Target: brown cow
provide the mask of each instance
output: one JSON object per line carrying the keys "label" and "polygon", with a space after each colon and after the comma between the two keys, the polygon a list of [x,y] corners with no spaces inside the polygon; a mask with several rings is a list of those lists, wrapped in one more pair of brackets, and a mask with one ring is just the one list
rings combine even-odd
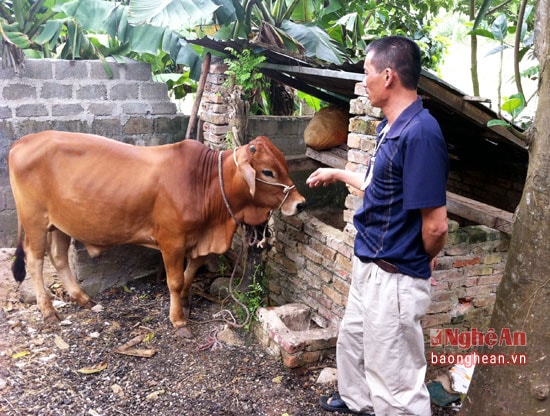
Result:
{"label": "brown cow", "polygon": [[[257,225],[266,223],[272,210],[280,208],[284,215],[295,215],[305,207],[305,201],[289,178],[284,156],[267,137],[260,136],[248,144],[229,151],[217,152],[194,140],[187,140],[174,144],[146,147],[126,144],[95,135],[52,131],[46,131],[23,137],[13,144],[9,154],[9,175],[18,215],[18,242],[13,270],[15,279],[21,282],[25,276],[25,256],[31,274],[39,308],[45,320],[59,320],[58,316],[43,285],[43,260],[47,251],[69,295],[81,306],[93,304],[87,294],[82,291],[68,265],[68,250],[71,237],[82,242],[93,257],[112,246],[130,243],[159,249],[162,253],[170,295],[170,320],[181,336],[192,336],[187,328],[188,294],[196,271],[209,253],[225,253],[229,248],[238,223]],[[184,270],[184,258],[188,261]]]}

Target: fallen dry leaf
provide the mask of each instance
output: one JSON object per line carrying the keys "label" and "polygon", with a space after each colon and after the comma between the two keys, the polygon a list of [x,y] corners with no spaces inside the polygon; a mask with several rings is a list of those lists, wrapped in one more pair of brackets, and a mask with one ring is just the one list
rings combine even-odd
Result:
{"label": "fallen dry leaf", "polygon": [[57,347],[62,350],[66,350],[70,348],[69,344],[64,341],[59,335],[55,335],[54,338],[54,342]]}
{"label": "fallen dry leaf", "polygon": [[150,400],[152,399],[156,399],[161,395],[165,394],[165,390],[163,389],[161,389],[153,392],[146,396],[146,399]]}
{"label": "fallen dry leaf", "polygon": [[102,362],[89,367],[84,367],[78,370],[77,371],[83,374],[92,374],[100,372],[106,369],[107,367],[107,362]]}
{"label": "fallen dry leaf", "polygon": [[114,394],[121,398],[124,398],[124,392],[121,386],[117,384],[113,384],[111,387],[112,390]]}
{"label": "fallen dry leaf", "polygon": [[146,358],[150,358],[156,354],[156,349],[141,349],[131,348],[142,342],[148,342],[154,338],[154,334],[151,332],[146,335],[139,335],[133,338],[124,344],[114,350],[115,353],[126,355]]}
{"label": "fallen dry leaf", "polygon": [[13,360],[14,359],[18,359],[28,355],[32,353],[31,352],[27,350],[23,351],[21,351],[12,355]]}
{"label": "fallen dry leaf", "polygon": [[153,357],[156,353],[157,351],[153,349],[136,349],[132,348],[122,349],[119,348],[114,350],[115,353],[124,355],[140,357],[145,358],[149,358]]}

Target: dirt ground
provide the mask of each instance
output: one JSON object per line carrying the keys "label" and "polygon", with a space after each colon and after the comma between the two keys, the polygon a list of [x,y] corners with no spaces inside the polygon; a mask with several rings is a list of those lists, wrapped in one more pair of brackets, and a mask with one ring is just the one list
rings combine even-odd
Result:
{"label": "dirt ground", "polygon": [[[174,334],[168,319],[169,296],[166,285],[150,281],[135,281],[129,287],[110,290],[94,298],[101,307],[90,310],[81,309],[59,297],[57,307],[65,319],[60,324],[44,325],[37,307],[21,302],[18,288],[11,275],[12,249],[0,249],[0,414],[8,416],[23,415],[167,415],[310,416],[329,415],[318,406],[319,395],[332,393],[335,386],[316,383],[320,371],[325,367],[335,367],[333,355],[313,367],[294,371],[285,368],[279,360],[267,354],[250,333],[243,330],[223,331],[225,325],[213,317],[220,309],[220,305],[194,296],[190,327],[194,334],[194,339],[183,339]],[[456,414],[434,407],[434,415]],[[55,281],[55,271],[49,266],[46,273]],[[222,335],[235,335],[234,339],[223,341]],[[135,345],[124,345],[133,340]]]}

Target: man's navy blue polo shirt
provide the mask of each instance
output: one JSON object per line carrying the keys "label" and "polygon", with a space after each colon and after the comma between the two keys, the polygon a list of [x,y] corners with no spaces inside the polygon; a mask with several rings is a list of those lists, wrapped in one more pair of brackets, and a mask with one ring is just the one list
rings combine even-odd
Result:
{"label": "man's navy blue polo shirt", "polygon": [[[391,126],[377,152],[372,181],[365,191],[363,205],[354,215],[354,224],[358,232],[355,241],[355,255],[365,262],[377,259],[383,259],[397,266],[399,273],[422,278],[429,278],[431,274],[428,254],[424,251],[421,232],[422,222],[420,209],[440,207],[446,205],[446,185],[449,166],[447,148],[439,124],[427,110],[423,108],[422,100],[419,98],[402,112]],[[380,141],[380,133],[387,123],[385,118],[378,127],[377,131]]]}

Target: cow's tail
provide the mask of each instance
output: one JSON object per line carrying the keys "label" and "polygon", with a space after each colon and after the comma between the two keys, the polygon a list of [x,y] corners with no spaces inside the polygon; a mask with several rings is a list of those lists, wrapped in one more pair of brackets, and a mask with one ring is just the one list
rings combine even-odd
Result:
{"label": "cow's tail", "polygon": [[18,217],[18,231],[17,244],[15,254],[15,258],[12,265],[12,271],[14,278],[17,282],[21,282],[25,279],[26,275],[25,256],[25,252],[23,246],[23,231],[21,223]]}

